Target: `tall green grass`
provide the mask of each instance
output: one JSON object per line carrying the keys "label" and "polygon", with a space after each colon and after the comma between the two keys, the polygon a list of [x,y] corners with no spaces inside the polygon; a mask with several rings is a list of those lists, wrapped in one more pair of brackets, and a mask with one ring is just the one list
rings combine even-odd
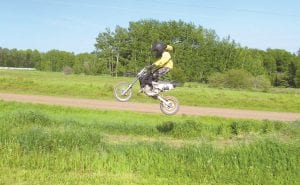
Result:
{"label": "tall green grass", "polygon": [[[0,101],[0,179],[2,184],[298,184],[300,175],[299,139],[300,133],[300,122],[291,123],[267,121],[240,120],[186,116],[164,117],[160,115],[112,111],[100,111],[52,106],[11,103]],[[106,136],[119,136],[120,140],[114,141],[114,137]],[[179,146],[173,143],[182,142]],[[130,137],[136,140],[126,140]]]}
{"label": "tall green grass", "polygon": [[[8,71],[0,70],[0,92],[20,93],[58,96],[87,98],[107,100],[114,100],[113,93],[113,89],[114,85],[122,81],[131,82],[134,78],[116,78],[108,76],[67,75],[61,73],[33,71]],[[300,91],[296,89],[278,89],[270,90],[270,92],[260,92],[241,90],[222,89],[210,88],[205,85],[196,83],[186,83],[184,87],[178,87],[174,90],[166,93],[168,94],[176,96],[183,105],[222,107],[235,108],[291,112],[300,112]],[[135,87],[134,94],[132,101],[155,103],[152,99],[142,95],[137,95],[138,89],[138,83]]]}

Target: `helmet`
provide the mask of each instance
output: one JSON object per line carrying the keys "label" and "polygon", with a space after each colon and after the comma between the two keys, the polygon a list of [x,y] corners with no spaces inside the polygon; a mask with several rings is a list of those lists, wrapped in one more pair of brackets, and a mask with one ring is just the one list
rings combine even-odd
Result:
{"label": "helmet", "polygon": [[154,52],[156,57],[158,58],[162,56],[162,54],[164,51],[166,47],[166,45],[164,43],[160,42],[155,42],[157,43],[153,43],[152,46],[151,51]]}

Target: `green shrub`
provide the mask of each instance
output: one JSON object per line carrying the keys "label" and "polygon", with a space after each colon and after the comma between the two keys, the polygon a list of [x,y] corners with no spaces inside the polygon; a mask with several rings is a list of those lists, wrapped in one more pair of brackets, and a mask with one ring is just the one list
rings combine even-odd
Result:
{"label": "green shrub", "polygon": [[262,75],[260,75],[253,78],[253,88],[258,89],[263,89],[264,91],[268,91],[271,87],[271,83],[269,79],[266,77]]}
{"label": "green shrub", "polygon": [[213,74],[209,76],[208,80],[209,84],[209,86],[214,87],[224,87],[225,85],[225,74],[219,73],[213,73]]}
{"label": "green shrub", "polygon": [[267,90],[271,87],[270,80],[263,76],[262,75],[254,77],[252,74],[247,71],[240,69],[233,69],[223,73],[215,73],[211,75],[208,79],[209,83],[210,86],[215,87],[227,88],[248,89],[262,89],[266,91]]}
{"label": "green shrub", "polygon": [[210,85],[210,86],[217,87],[236,88],[246,89],[250,89],[252,87],[252,83],[253,77],[250,73],[244,70],[238,69],[233,69],[224,73],[216,73],[211,75],[208,80]]}
{"label": "green shrub", "polygon": [[248,72],[244,70],[236,69],[232,69],[234,70],[231,70],[226,73],[225,74],[225,87],[232,88],[237,88],[248,89],[252,87],[252,82],[253,76]]}
{"label": "green shrub", "polygon": [[63,66],[63,71],[65,75],[69,75],[74,73],[74,72],[73,68],[69,67],[70,66],[65,66],[64,68]]}

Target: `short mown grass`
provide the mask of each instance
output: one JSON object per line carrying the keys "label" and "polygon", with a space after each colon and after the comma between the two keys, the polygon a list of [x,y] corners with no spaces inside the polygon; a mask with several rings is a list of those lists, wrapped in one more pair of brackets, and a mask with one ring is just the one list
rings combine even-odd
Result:
{"label": "short mown grass", "polygon": [[283,122],[225,119],[209,117],[180,116],[166,117],[156,114],[149,114],[115,111],[103,111],[40,105],[25,104],[0,101],[0,179],[2,184],[122,184],[234,184],[298,184],[300,175],[300,139],[300,122]]}
{"label": "short mown grass", "polygon": [[[123,78],[125,77],[116,78],[108,76],[67,75],[62,73],[33,71],[10,71],[0,70],[0,92],[27,94],[48,95],[54,96],[73,97],[87,98],[103,100],[114,100],[113,93],[113,86],[122,81],[131,82],[134,78]],[[300,112],[300,93],[299,89],[280,89],[278,88],[272,89],[268,92],[226,89],[208,88],[205,84],[193,83],[186,83],[183,87],[179,87],[165,94],[177,96],[182,105],[217,107],[261,110],[290,112]],[[139,102],[158,103],[151,99],[138,93],[138,83],[135,87],[134,93],[132,101]]]}

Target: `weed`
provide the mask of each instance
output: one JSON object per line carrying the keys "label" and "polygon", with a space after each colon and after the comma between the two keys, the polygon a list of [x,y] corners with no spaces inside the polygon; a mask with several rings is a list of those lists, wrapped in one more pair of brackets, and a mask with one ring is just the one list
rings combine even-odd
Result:
{"label": "weed", "polygon": [[[21,183],[34,184],[186,184],[297,184],[300,174],[299,142],[300,132],[299,122],[289,123],[268,121],[238,120],[188,116],[162,117],[158,115],[112,111],[102,111],[41,105],[0,102],[0,178],[2,184],[17,184]],[[134,142],[107,142],[102,136],[106,134],[130,137],[136,136]],[[215,142],[225,140],[223,139],[238,143],[230,146],[216,147]],[[173,138],[181,138],[181,147],[165,144]],[[249,137],[250,142],[237,142],[243,135],[254,133],[253,138]],[[284,142],[275,136],[284,135]],[[137,138],[154,138],[146,140]]]}
{"label": "weed", "polygon": [[156,126],[157,130],[162,133],[167,133],[172,131],[174,127],[174,122],[168,121],[169,122],[165,122],[161,124]]}

